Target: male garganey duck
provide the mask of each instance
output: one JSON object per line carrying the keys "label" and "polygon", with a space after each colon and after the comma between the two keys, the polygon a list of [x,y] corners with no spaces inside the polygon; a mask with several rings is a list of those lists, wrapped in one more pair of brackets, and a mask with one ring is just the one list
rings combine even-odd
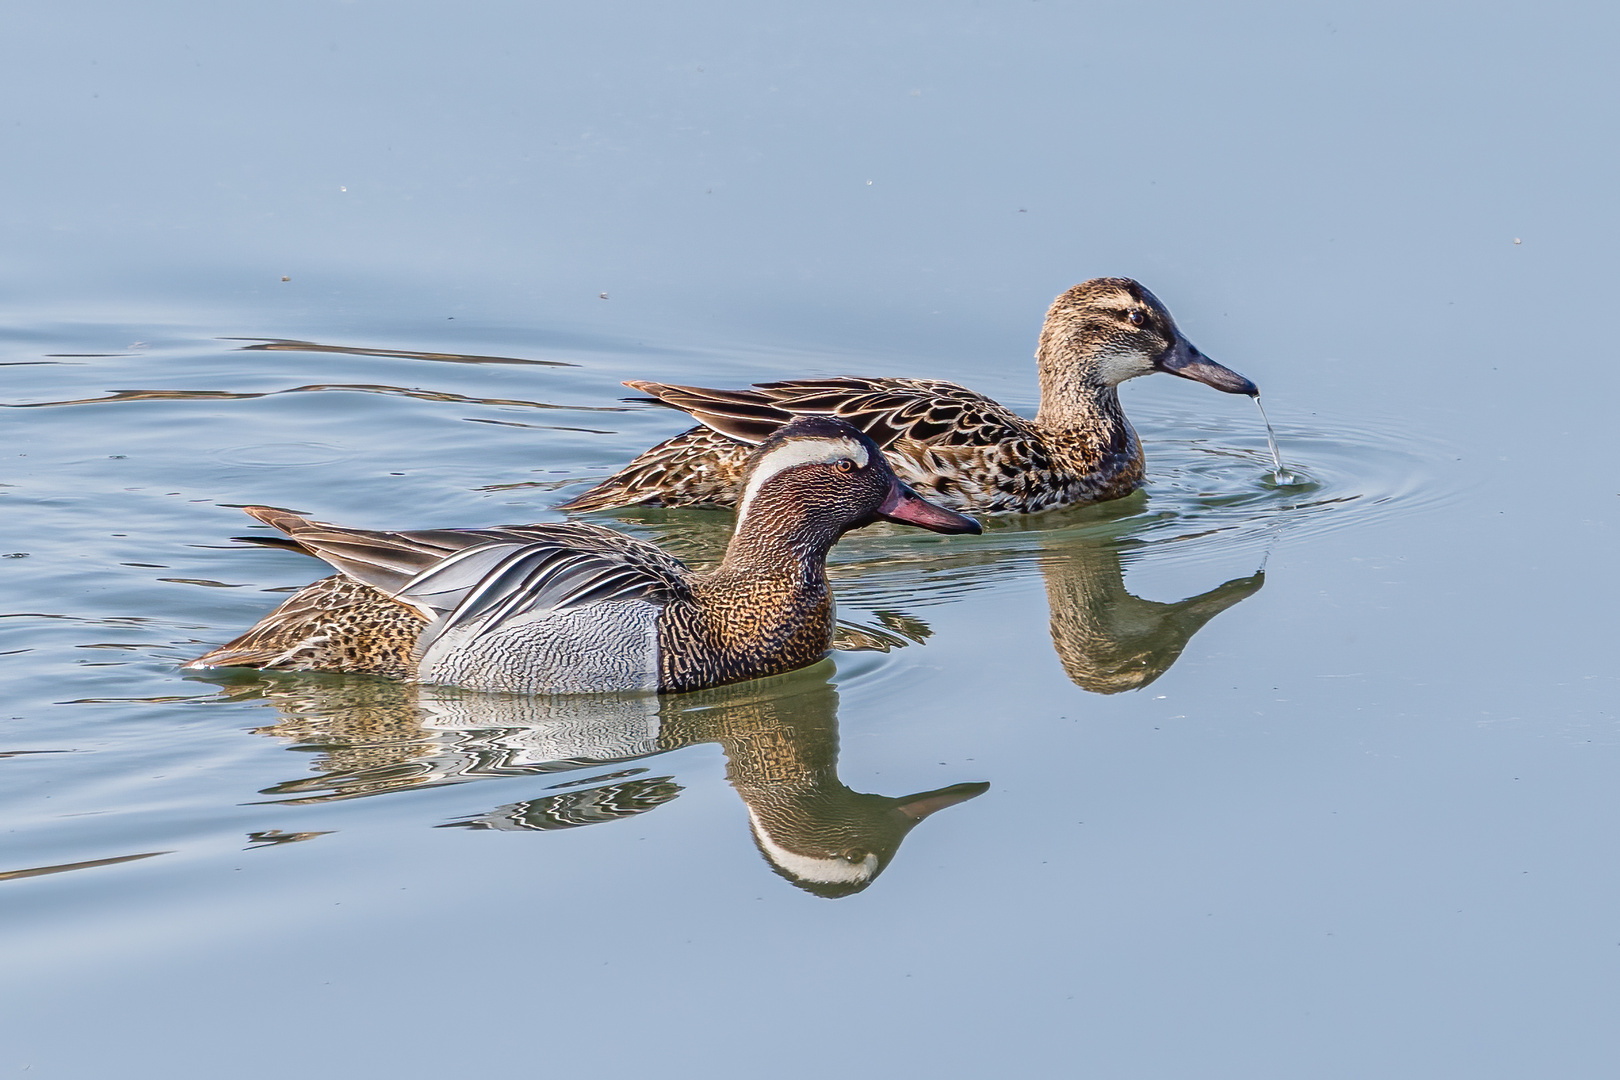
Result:
{"label": "male garganey duck", "polygon": [[797,415],[834,415],[860,428],[882,448],[900,479],[931,500],[959,510],[986,513],[1026,513],[1123,497],[1143,483],[1144,457],[1138,437],[1122,411],[1116,388],[1125,380],[1160,371],[1199,381],[1224,392],[1257,396],[1255,383],[1202,355],[1181,333],[1163,304],[1135,280],[1101,277],[1076,286],[1056,298],[1046,317],[1036,353],[1042,398],[1034,421],[1028,420],[984,396],[948,381],[891,378],[833,378],[762,383],[749,390],[716,390],[643,381],[626,382],[661,403],[691,413],[701,424],[645,452],[619,473],[558,508],[567,511],[588,511],[628,505],[732,505],[738,500],[749,450]]}
{"label": "male garganey duck", "polygon": [[978,533],[977,521],[924,501],[899,481],[872,440],[838,419],[804,416],[776,430],[749,455],[735,531],[720,566],[699,575],[657,547],[592,524],[560,523],[486,529],[379,532],[337,527],[274,508],[248,507],[248,513],[287,534],[296,547],[335,566],[341,573],[306,586],[244,635],[186,664],[190,669],[237,666],[382,674],[427,683],[526,693],[685,691],[780,673],[816,662],[829,650],[835,608],[825,573],[825,556],[843,533],[881,518],[947,533]]}

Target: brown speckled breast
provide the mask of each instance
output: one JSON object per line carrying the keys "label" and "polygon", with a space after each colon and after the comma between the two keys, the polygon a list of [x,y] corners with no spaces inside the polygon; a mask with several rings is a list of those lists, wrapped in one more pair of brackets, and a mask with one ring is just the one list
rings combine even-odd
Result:
{"label": "brown speckled breast", "polygon": [[755,578],[740,585],[734,581],[720,586],[711,579],[697,584],[698,603],[673,604],[665,609],[659,624],[660,691],[675,692],[757,678],[798,669],[818,661],[830,650],[835,618],[834,600],[824,578],[818,587],[793,595],[786,580]]}

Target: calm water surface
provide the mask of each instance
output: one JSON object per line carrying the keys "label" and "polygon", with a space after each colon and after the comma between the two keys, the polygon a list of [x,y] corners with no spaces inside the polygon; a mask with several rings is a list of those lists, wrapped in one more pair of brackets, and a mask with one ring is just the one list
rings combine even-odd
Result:
{"label": "calm water surface", "polygon": [[[0,1076],[495,1076],[653,1069],[673,1076],[1598,1077],[1611,1074],[1620,958],[1620,670],[1616,664],[1616,357],[1603,332],[1615,294],[1614,129],[1613,16],[1596,9],[1236,8],[955,5],[772,15],[716,4],[689,11],[303,3],[272,15],[186,6],[18,5],[4,41],[6,176],[0,342]],[[545,700],[412,687],[372,679],[178,671],[324,571],[310,559],[235,539],[265,533],[237,508],[261,502],[377,529],[557,520],[550,508],[682,426],[678,414],[621,402],[625,377],[716,385],[833,373],[949,377],[1031,414],[1038,323],[1057,291],[1105,272],[1141,277],[1203,349],[1260,384],[1293,484],[1280,484],[1253,405],[1168,376],[1133,382],[1122,395],[1150,457],[1147,489],[1112,505],[992,521],[978,538],[878,526],[847,537],[832,558],[843,626],[833,658],[791,676],[682,697]],[[595,516],[704,565],[724,550],[729,514],[639,509]],[[870,854],[871,883],[806,885],[806,852]]]}

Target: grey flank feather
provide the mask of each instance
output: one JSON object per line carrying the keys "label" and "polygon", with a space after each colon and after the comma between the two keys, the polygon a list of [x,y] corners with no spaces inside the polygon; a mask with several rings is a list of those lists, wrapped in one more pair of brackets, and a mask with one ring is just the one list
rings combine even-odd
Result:
{"label": "grey flank feather", "polygon": [[528,544],[496,543],[459,552],[414,578],[397,594],[404,601],[450,611],[423,634],[416,645],[416,656],[423,657],[435,641],[452,630],[478,624],[478,635],[491,633],[516,617],[536,612],[565,610],[603,601],[641,599],[664,605],[675,593],[676,581],[614,553],[585,551],[553,542],[537,542]]}

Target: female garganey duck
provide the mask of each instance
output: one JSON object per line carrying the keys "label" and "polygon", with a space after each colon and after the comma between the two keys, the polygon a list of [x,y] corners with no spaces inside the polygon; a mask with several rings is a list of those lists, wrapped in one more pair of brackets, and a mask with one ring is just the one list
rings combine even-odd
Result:
{"label": "female garganey duck", "polygon": [[804,416],[782,427],[751,452],[735,530],[721,565],[697,575],[657,547],[592,524],[562,523],[486,529],[379,532],[341,528],[272,508],[248,507],[248,513],[287,534],[297,547],[330,563],[342,573],[305,587],[244,635],[186,664],[190,669],[237,666],[382,674],[427,683],[529,693],[684,691],[780,673],[817,662],[831,646],[835,609],[825,572],[825,556],[843,533],[883,518],[946,533],[978,533],[977,521],[924,501],[898,480],[873,441],[839,419]]}
{"label": "female garganey duck", "polygon": [[889,378],[834,378],[763,383],[750,390],[716,390],[643,381],[626,382],[661,403],[691,413],[701,424],[647,451],[619,473],[558,508],[567,511],[588,511],[628,505],[731,505],[737,501],[749,449],[797,415],[830,415],[846,420],[878,442],[901,479],[932,500],[960,510],[991,513],[1024,513],[1124,497],[1143,483],[1144,461],[1141,445],[1120,404],[1116,387],[1125,380],[1160,371],[1199,381],[1227,393],[1259,394],[1250,380],[1203,356],[1177,329],[1168,311],[1148,290],[1129,278],[1098,278],[1076,286],[1056,298],[1045,319],[1037,354],[1042,399],[1033,422],[972,390],[944,381]]}

